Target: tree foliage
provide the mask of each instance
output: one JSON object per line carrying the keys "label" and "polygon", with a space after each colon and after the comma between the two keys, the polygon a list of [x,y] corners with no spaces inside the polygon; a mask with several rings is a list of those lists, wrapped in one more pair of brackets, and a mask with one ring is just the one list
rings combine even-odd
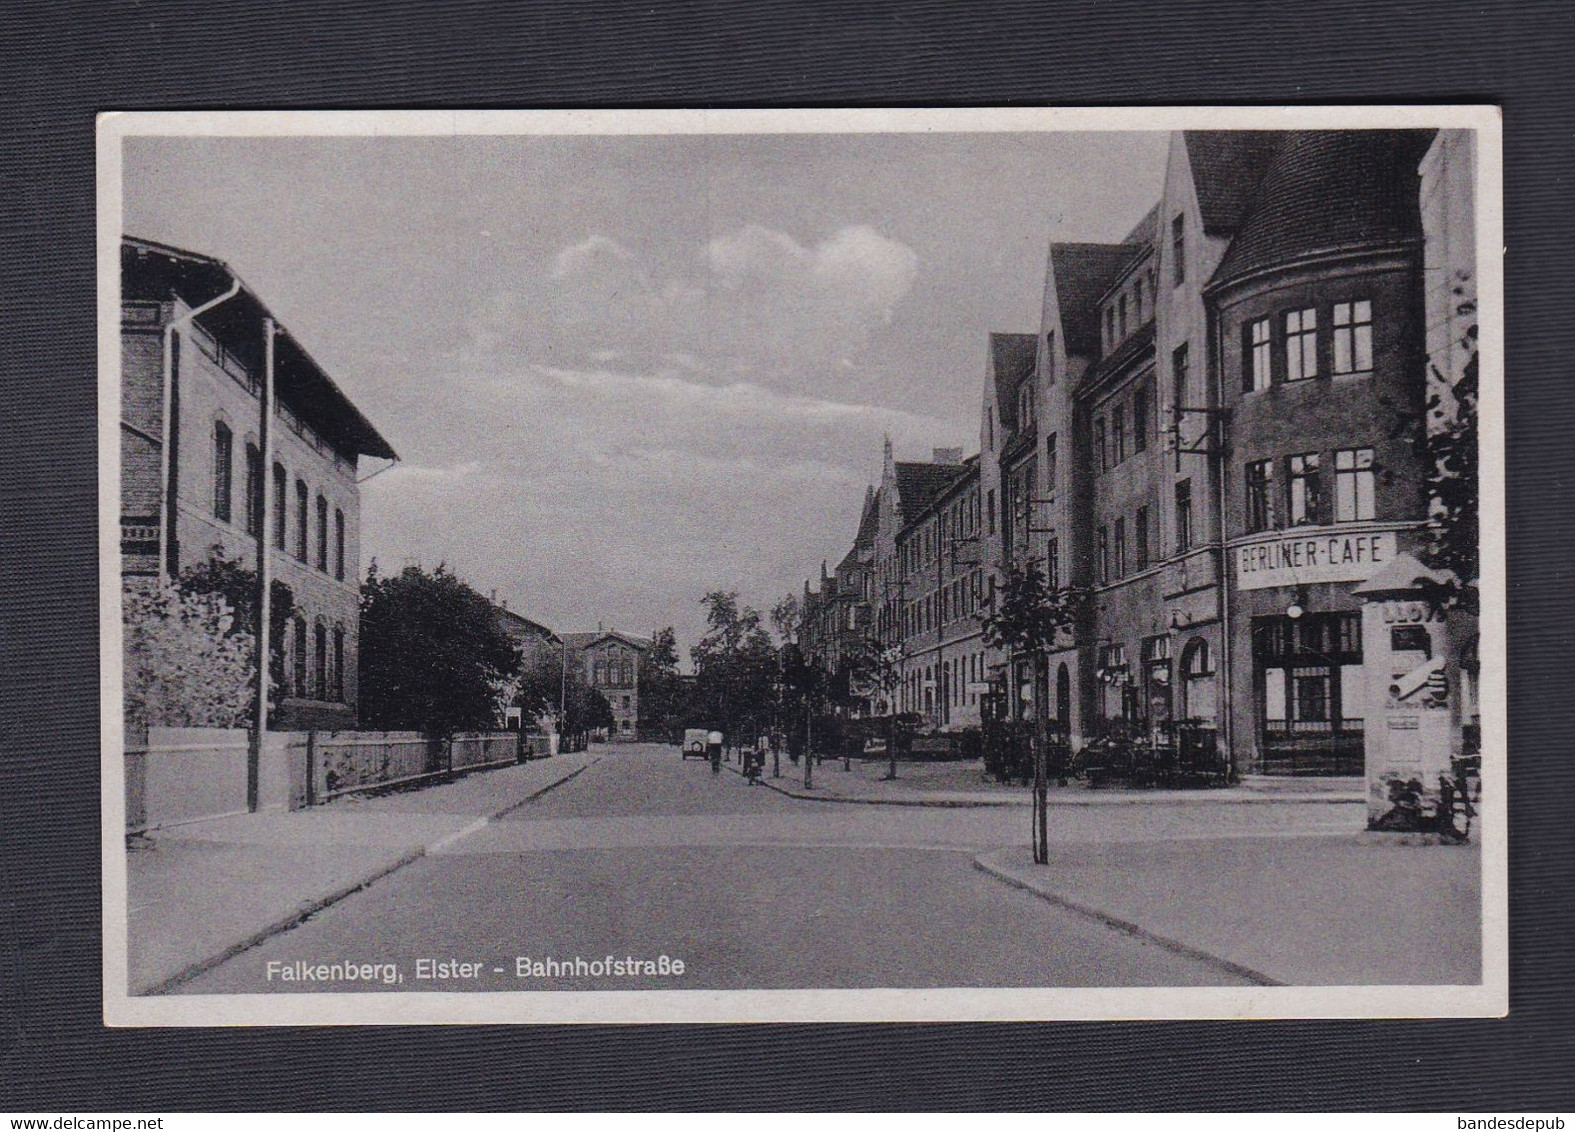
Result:
{"label": "tree foliage", "polygon": [[798,638],[802,630],[804,619],[804,611],[802,602],[798,595],[790,592],[777,602],[770,611],[770,621],[777,634],[779,642],[784,646]]}
{"label": "tree foliage", "polygon": [[182,727],[242,727],[252,719],[255,638],[240,626],[226,598],[220,593],[191,591],[176,583],[160,587],[129,589],[124,598],[124,673],[125,717],[129,727],[163,726]]}
{"label": "tree foliage", "polygon": [[649,648],[641,655],[639,663],[639,725],[643,734],[655,738],[665,738],[684,725],[687,713],[685,701],[685,686],[678,669],[678,652],[675,632],[670,626],[656,632]]}
{"label": "tree foliage", "polygon": [[980,618],[987,645],[1017,653],[1046,653],[1057,647],[1064,630],[1075,626],[1086,614],[1091,594],[1087,588],[1074,586],[1050,588],[1037,558],[1009,567],[996,606]]}
{"label": "tree foliage", "polygon": [[[221,547],[215,546],[206,560],[183,571],[177,583],[183,591],[193,594],[213,594],[221,597],[232,611],[229,634],[245,633],[250,639],[256,632],[257,573],[239,560],[225,557]],[[287,660],[284,650],[286,629],[295,612],[294,592],[289,585],[273,577],[270,581],[269,620],[270,683],[273,689],[285,687]],[[271,695],[270,710],[277,706]]]}
{"label": "tree foliage", "polygon": [[498,726],[498,689],[520,671],[521,653],[498,624],[491,603],[441,564],[431,572],[413,564],[394,577],[380,577],[374,560],[361,590],[360,710],[363,727],[388,730],[418,730],[433,737]]}
{"label": "tree foliage", "polygon": [[737,592],[711,591],[701,601],[707,612],[708,631],[690,651],[695,670],[695,711],[719,723],[732,735],[768,724],[776,714],[775,689],[778,672],[778,653],[763,625],[760,612],[746,605],[740,605]]}
{"label": "tree foliage", "polygon": [[[1433,364],[1427,407],[1427,427],[1420,442],[1430,503],[1430,521],[1421,557],[1430,568],[1451,572],[1453,579],[1429,594],[1430,601],[1442,608],[1461,606],[1474,610],[1475,590],[1469,585],[1479,578],[1479,469],[1477,325],[1471,324],[1464,333],[1452,372],[1446,373]],[[1457,314],[1468,317],[1475,314],[1476,305],[1461,282],[1454,287]]]}

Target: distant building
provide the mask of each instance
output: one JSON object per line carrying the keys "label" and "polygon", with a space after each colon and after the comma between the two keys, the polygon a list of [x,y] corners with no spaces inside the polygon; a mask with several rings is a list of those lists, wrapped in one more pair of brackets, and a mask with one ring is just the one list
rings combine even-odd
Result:
{"label": "distant building", "polygon": [[578,665],[588,683],[605,697],[611,706],[614,721],[608,739],[633,741],[638,735],[639,713],[639,678],[640,662],[653,643],[650,639],[616,631],[600,630],[594,633],[568,633],[562,638],[570,651],[570,663]]}
{"label": "distant building", "polygon": [[[223,260],[128,236],[122,241],[121,566],[128,586],[179,573],[216,555],[256,567],[258,538],[265,535],[274,549],[271,573],[294,592],[295,612],[282,641],[285,675],[281,701],[269,722],[276,729],[345,728],[356,725],[360,561],[358,467],[361,456],[394,460],[395,451],[290,333],[280,326],[275,339],[275,399],[271,435],[272,467],[264,468],[258,440],[267,308]],[[186,326],[165,333],[171,322],[204,303],[223,300]],[[264,476],[270,477],[271,507],[262,514]],[[166,372],[166,339],[172,344]]]}
{"label": "distant building", "polygon": [[[500,604],[494,603],[495,616],[499,627],[522,653],[522,669],[527,671],[545,669],[560,671],[567,664],[567,654],[563,640],[550,629],[509,609],[506,602]],[[556,714],[557,702],[555,698],[553,707],[535,721],[520,720],[518,708],[510,708],[507,713],[508,725],[511,729],[518,726],[543,731],[552,730]]]}

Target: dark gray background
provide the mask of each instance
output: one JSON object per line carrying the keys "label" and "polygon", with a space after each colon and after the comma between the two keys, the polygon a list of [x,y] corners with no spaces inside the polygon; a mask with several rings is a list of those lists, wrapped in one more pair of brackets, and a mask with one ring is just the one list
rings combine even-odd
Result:
{"label": "dark gray background", "polygon": [[[0,1109],[89,1111],[316,1108],[1388,1108],[1502,1111],[1572,1108],[1571,899],[1575,806],[1570,785],[1571,385],[1571,70],[1575,9],[1564,3],[1187,2],[757,5],[571,3],[210,3],[10,3],[0,18]],[[1505,108],[1510,565],[1512,1015],[1506,1022],[1119,1024],[105,1031],[100,1018],[93,113],[112,108],[718,106],[1273,103],[1286,102],[1500,102]]]}

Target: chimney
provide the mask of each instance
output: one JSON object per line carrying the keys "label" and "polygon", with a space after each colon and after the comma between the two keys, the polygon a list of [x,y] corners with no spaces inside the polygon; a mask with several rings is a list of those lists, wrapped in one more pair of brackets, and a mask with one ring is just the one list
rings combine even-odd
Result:
{"label": "chimney", "polygon": [[497,603],[497,592],[494,587],[490,592],[489,601],[496,606]]}
{"label": "chimney", "polygon": [[604,631],[603,623],[599,620],[597,624],[597,630],[599,634]]}
{"label": "chimney", "polygon": [[950,447],[944,448],[938,447],[933,449],[932,460],[936,465],[957,466],[962,463],[962,447]]}

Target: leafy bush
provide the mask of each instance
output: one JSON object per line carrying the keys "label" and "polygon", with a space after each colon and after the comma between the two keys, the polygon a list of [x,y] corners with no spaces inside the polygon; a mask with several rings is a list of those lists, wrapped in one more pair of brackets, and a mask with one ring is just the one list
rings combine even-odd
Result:
{"label": "leafy bush", "polygon": [[124,596],[124,687],[126,720],[129,727],[163,726],[182,727],[238,727],[247,725],[252,716],[252,678],[255,643],[253,635],[237,627],[233,609],[220,593],[189,591],[176,584],[129,588]]}

